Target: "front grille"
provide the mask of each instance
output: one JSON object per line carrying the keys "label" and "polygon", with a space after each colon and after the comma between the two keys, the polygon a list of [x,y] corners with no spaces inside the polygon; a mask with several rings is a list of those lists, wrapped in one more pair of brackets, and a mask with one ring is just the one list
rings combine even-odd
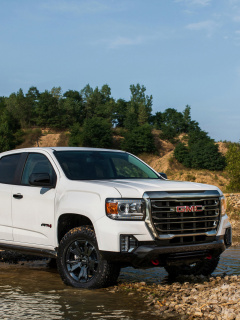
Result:
{"label": "front grille", "polygon": [[179,198],[175,199],[171,198],[167,199],[151,199],[151,216],[153,225],[159,237],[167,239],[164,235],[169,235],[169,239],[172,239],[171,243],[190,242],[201,242],[206,240],[206,233],[212,232],[208,235],[214,234],[217,231],[220,219],[220,202],[219,197],[214,197],[210,198],[188,198],[181,199]]}

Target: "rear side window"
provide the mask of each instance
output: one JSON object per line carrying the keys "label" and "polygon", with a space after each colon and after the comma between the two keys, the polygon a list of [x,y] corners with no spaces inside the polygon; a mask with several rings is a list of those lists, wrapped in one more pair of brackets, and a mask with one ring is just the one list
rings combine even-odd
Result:
{"label": "rear side window", "polygon": [[14,184],[14,181],[18,165],[18,164],[20,160],[21,154],[15,154],[13,155],[5,156],[0,159],[0,183],[10,184]]}

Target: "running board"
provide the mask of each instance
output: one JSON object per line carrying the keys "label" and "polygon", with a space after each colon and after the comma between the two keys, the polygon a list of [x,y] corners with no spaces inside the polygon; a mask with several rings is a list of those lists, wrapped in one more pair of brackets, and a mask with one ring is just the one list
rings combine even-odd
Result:
{"label": "running board", "polygon": [[0,249],[16,251],[20,252],[24,254],[36,255],[39,256],[55,258],[57,257],[57,251],[55,250],[51,250],[35,248],[28,247],[16,245],[8,244],[4,244],[0,243]]}

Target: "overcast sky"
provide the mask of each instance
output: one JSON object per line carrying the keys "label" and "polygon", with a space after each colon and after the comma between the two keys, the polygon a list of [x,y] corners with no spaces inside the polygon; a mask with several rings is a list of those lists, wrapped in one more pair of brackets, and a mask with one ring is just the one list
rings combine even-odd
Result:
{"label": "overcast sky", "polygon": [[130,96],[129,85],[139,83],[147,87],[147,94],[153,94],[153,112],[162,111],[169,107],[182,111],[188,103],[191,107],[192,118],[200,123],[201,128],[208,132],[211,137],[217,140],[239,141],[240,137],[240,0],[33,0],[0,0],[0,96],[6,96],[21,89],[26,93],[30,86],[36,86],[41,92],[61,85],[63,92],[69,89],[81,90],[88,82],[93,88],[108,84],[112,90],[112,95],[115,99],[122,98],[128,100]]}

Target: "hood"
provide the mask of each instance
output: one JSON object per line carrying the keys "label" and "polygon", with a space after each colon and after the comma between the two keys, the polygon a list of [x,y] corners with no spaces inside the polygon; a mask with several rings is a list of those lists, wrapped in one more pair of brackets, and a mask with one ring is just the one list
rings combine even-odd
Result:
{"label": "hood", "polygon": [[198,183],[181,181],[177,181],[154,179],[130,179],[128,180],[114,180],[94,181],[100,185],[108,186],[117,189],[123,198],[137,198],[142,197],[145,192],[152,191],[164,191],[168,192],[169,191],[173,192],[174,191],[178,192],[183,191],[194,191],[199,192],[197,191],[216,190],[221,194],[223,193],[216,186]]}

